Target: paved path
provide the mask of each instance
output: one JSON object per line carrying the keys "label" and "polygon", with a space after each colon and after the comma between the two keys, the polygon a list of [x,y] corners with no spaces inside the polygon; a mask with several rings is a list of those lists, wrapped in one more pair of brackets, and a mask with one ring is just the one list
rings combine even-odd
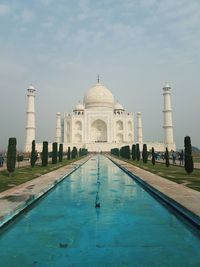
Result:
{"label": "paved path", "polygon": [[191,220],[195,223],[200,227],[200,192],[188,188],[183,185],[173,182],[154,174],[139,168],[131,164],[127,163],[123,161],[110,156],[107,156],[114,162],[123,169],[127,170],[131,175],[137,176],[137,180],[155,194],[160,197]]}
{"label": "paved path", "polygon": [[22,211],[22,210],[28,206],[52,188],[58,183],[75,170],[87,161],[91,156],[87,156],[82,159],[60,168],[57,170],[48,173],[37,178],[12,188],[0,193],[0,227]]}

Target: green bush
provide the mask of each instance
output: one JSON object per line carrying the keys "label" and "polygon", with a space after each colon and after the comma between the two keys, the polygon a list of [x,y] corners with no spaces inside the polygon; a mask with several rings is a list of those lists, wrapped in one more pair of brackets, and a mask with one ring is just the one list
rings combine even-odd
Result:
{"label": "green bush", "polygon": [[57,151],[58,146],[57,142],[54,142],[52,145],[52,164],[57,164],[57,163],[58,149]]}
{"label": "green bush", "polygon": [[143,144],[142,158],[144,163],[147,163],[148,159],[147,145],[145,144]]}
{"label": "green bush", "polygon": [[42,165],[43,167],[48,166],[48,142],[46,141],[43,142],[42,158]]}
{"label": "green bush", "polygon": [[140,161],[140,149],[139,144],[136,144],[136,155],[137,161]]}
{"label": "green bush", "polygon": [[16,151],[17,153],[16,148],[17,142],[16,138],[9,138],[7,154],[7,170],[9,174],[9,176],[11,176],[15,169],[16,161]]}
{"label": "green bush", "polygon": [[122,147],[121,147],[120,151],[120,155],[121,157],[126,159],[130,159],[130,147],[128,146],[124,146]]}
{"label": "green bush", "polygon": [[59,153],[58,154],[59,158],[59,162],[62,162],[63,158],[63,144],[59,144]]}
{"label": "green bush", "polygon": [[113,148],[112,150],[111,148],[111,153],[112,155],[119,156],[120,154],[119,148]]}
{"label": "green bush", "polygon": [[134,144],[133,143],[131,153],[132,157],[132,161],[133,159],[135,161],[137,157],[136,154],[136,145]]}
{"label": "green bush", "polygon": [[35,140],[33,140],[32,143],[31,158],[31,167],[33,168],[35,165],[35,163],[37,159],[37,153],[35,149]]}
{"label": "green bush", "polygon": [[67,155],[67,159],[70,160],[71,158],[71,149],[72,148],[68,147]]}
{"label": "green bush", "polygon": [[193,161],[192,152],[191,140],[189,136],[187,136],[184,138],[185,154],[185,169],[188,174],[191,174],[192,173],[194,169],[194,165]]}

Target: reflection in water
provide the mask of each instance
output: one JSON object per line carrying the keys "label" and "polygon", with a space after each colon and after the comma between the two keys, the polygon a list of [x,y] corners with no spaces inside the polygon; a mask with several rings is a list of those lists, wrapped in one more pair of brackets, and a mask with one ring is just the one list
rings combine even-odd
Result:
{"label": "reflection in water", "polygon": [[[33,208],[23,214],[11,225],[1,232],[0,241],[1,266],[6,267],[36,266],[43,267],[63,267],[67,266],[86,267],[100,267],[104,266],[115,267],[125,266],[166,267],[177,267],[200,266],[200,240],[197,234],[193,232],[164,207],[145,191],[126,174],[105,157],[97,155],[73,173],[42,199],[35,204]],[[101,208],[94,208],[96,200],[101,204]]]}
{"label": "reflection in water", "polygon": [[96,209],[100,208],[100,199],[99,195],[100,189],[100,165],[99,154],[98,156],[98,161],[97,166],[98,164],[97,169],[97,190],[95,204],[95,208],[98,208]]}

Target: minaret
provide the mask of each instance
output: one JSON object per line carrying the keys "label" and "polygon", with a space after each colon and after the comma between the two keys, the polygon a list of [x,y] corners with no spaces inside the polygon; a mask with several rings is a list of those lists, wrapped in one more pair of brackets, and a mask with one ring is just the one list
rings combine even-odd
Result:
{"label": "minaret", "polygon": [[30,152],[32,147],[32,141],[35,140],[35,134],[36,130],[35,123],[35,88],[31,85],[30,85],[27,90],[27,109],[26,113],[27,115],[26,132],[26,139],[25,148],[25,152]]}
{"label": "minaret", "polygon": [[173,135],[173,129],[172,116],[171,97],[171,88],[169,84],[167,82],[163,88],[164,104],[163,111],[164,119],[163,123],[164,135],[164,143],[166,147],[170,150],[175,150],[175,147]]}
{"label": "minaret", "polygon": [[141,112],[138,112],[137,115],[137,142],[138,144],[142,144],[143,142],[142,126],[142,119]]}
{"label": "minaret", "polygon": [[57,112],[56,117],[56,135],[55,140],[59,145],[61,142],[61,113],[59,112]]}

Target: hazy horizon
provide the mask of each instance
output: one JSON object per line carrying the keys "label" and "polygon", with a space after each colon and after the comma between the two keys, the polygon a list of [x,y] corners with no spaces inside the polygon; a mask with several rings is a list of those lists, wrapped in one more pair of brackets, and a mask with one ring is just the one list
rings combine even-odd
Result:
{"label": "hazy horizon", "polygon": [[96,83],[97,75],[100,74],[100,82],[110,89],[114,96],[124,107],[126,111],[136,113],[141,110],[143,125],[143,142],[154,141],[163,141],[163,101],[162,88],[167,80],[172,88],[172,99],[174,134],[174,138],[178,148],[182,148],[185,135],[189,135],[192,140],[192,145],[200,147],[200,124],[195,121],[199,109],[200,89],[199,91],[200,47],[200,2],[196,0],[191,1],[181,0],[168,1],[152,0],[108,0],[97,1],[87,0],[68,1],[38,0],[28,2],[24,0],[9,0],[0,2],[0,83],[1,103],[0,108],[1,116],[0,149],[7,149],[8,138],[13,136],[17,137],[18,149],[22,149],[25,139],[26,113],[26,89],[32,83],[36,89],[36,142],[41,142],[45,140],[54,141],[56,120],[56,112],[71,112],[76,104],[82,100],[87,89]]}

